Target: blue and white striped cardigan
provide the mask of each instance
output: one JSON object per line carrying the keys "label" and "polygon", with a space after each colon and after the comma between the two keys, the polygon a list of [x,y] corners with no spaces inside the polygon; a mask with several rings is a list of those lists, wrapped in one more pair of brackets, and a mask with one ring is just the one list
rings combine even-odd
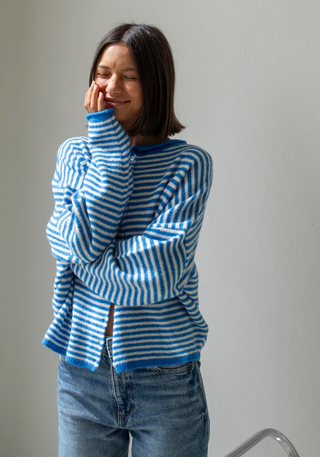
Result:
{"label": "blue and white striped cardigan", "polygon": [[212,160],[208,153],[181,140],[172,140],[159,144],[130,147],[129,139],[115,118],[113,109],[88,114],[88,137],[71,138],[59,147],[56,169],[52,183],[55,202],[55,209],[47,227],[47,234],[57,266],[53,300],[54,319],[43,340],[43,344],[66,357],[67,362],[94,370],[98,367],[105,339],[104,335],[111,303],[115,303],[113,337],[114,366],[117,372],[150,366],[170,365],[199,359],[201,350],[206,340],[208,328],[198,308],[198,277],[194,257],[205,208],[212,181]]}

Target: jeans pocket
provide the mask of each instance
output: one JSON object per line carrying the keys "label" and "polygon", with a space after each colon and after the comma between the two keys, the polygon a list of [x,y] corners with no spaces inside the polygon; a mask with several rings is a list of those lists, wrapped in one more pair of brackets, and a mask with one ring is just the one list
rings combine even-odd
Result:
{"label": "jeans pocket", "polygon": [[193,369],[195,365],[195,361],[191,361],[183,363],[171,365],[163,366],[159,366],[153,367],[154,370],[160,373],[166,374],[177,375],[185,374],[186,373]]}

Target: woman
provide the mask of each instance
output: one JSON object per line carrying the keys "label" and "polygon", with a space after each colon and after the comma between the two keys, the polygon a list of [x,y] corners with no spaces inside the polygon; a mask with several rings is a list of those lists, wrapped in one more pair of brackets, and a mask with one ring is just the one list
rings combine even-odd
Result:
{"label": "woman", "polygon": [[90,75],[90,86],[85,97],[88,125],[88,137],[73,138],[63,143],[58,152],[57,166],[53,180],[55,210],[48,224],[47,233],[57,265],[53,302],[54,319],[42,343],[60,354],[58,385],[59,457],[127,457],[129,438],[131,434],[133,457],[206,456],[209,436],[209,420],[204,390],[200,372],[200,351],[205,342],[208,328],[199,310],[197,294],[198,279],[194,256],[212,178],[212,160],[206,152],[181,140],[173,140],[168,138],[184,129],[174,115],[174,67],[170,46],[160,30],[146,25],[124,24],[109,32],[97,48]]}

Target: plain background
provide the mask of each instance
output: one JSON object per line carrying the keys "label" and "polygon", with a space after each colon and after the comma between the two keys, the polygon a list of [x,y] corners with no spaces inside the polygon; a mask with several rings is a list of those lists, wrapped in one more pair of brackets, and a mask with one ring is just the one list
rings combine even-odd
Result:
{"label": "plain background", "polygon": [[[318,457],[320,446],[320,373],[319,354],[320,332],[320,244],[319,240],[320,142],[320,4],[318,0],[129,0],[116,1],[96,0],[1,0],[1,76],[1,297],[0,343],[1,359],[0,454],[6,457],[55,457],[57,452],[56,386],[58,357],[40,344],[52,318],[51,303],[55,266],[45,234],[46,224],[53,210],[51,187],[58,147],[66,138],[87,134],[83,102],[91,62],[97,43],[108,30],[122,22],[136,21],[157,25],[164,31],[173,49],[177,74],[176,107],[178,117],[188,128],[179,136],[210,151],[215,163],[214,182],[197,254],[200,283],[201,309],[210,327],[209,338],[202,355],[202,368],[211,414],[210,456],[222,457],[255,432],[266,427],[276,428],[288,436],[303,457]],[[249,455],[284,455],[283,449],[271,440]]]}

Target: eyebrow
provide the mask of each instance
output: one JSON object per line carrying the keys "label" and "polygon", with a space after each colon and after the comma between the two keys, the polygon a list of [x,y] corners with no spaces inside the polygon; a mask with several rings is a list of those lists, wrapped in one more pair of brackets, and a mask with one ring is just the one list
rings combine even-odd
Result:
{"label": "eyebrow", "polygon": [[[127,67],[129,68],[125,68],[120,71],[137,71],[137,69],[132,67]],[[99,64],[97,68],[101,68],[110,70],[110,67],[103,65]]]}

